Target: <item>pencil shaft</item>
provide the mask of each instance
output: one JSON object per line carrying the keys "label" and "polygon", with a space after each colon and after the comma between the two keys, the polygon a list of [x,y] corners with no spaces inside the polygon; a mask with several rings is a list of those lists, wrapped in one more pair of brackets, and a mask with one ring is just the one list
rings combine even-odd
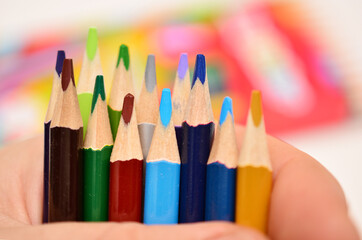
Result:
{"label": "pencil shaft", "polygon": [[205,220],[209,221],[213,220],[234,221],[235,217],[235,192],[236,170],[235,168],[228,168],[223,164],[217,163],[219,162],[215,162],[207,165],[207,180],[206,191],[205,214]]}
{"label": "pencil shaft", "polygon": [[88,120],[90,115],[92,102],[93,94],[91,93],[80,93],[82,94],[78,94],[78,98],[80,110],[83,122],[83,139],[85,138],[86,130],[87,132]]}
{"label": "pencil shaft", "polygon": [[178,224],[179,189],[180,177],[180,164],[161,160],[156,162],[148,162],[146,165],[145,196],[144,209],[144,224]]}
{"label": "pencil shaft", "polygon": [[112,150],[112,146],[104,146],[101,150],[85,149],[83,150],[84,158],[84,221],[108,221],[108,212],[109,178],[109,165],[110,157]]}
{"label": "pencil shaft", "polygon": [[237,185],[236,208],[236,223],[244,225],[255,228],[262,232],[266,233],[269,206],[269,202],[272,184],[272,174],[270,170],[264,167],[259,167],[247,166],[241,167],[239,166],[237,170],[238,171],[237,178]]}
{"label": "pencil shaft", "polygon": [[209,123],[205,125],[199,125],[195,127],[189,125],[184,121],[182,126],[184,135],[181,162],[180,196],[179,222],[182,223],[204,221],[206,177],[206,165],[209,157],[211,145],[213,139],[214,127],[214,123]]}
{"label": "pencil shaft", "polygon": [[77,221],[82,220],[83,216],[83,162],[82,153],[83,133],[83,129],[75,130],[62,127],[55,127],[50,129],[50,177],[49,182],[50,186],[49,197],[49,222],[64,221]]}
{"label": "pencil shaft", "polygon": [[183,139],[183,131],[182,126],[175,126],[175,130],[177,142],[179,153],[181,158],[182,151]]}
{"label": "pencil shaft", "polygon": [[50,121],[46,123],[44,123],[44,171],[43,192],[43,219],[43,223],[47,223],[48,222],[48,218],[49,198],[49,160],[50,134],[50,126],[51,122]]}
{"label": "pencil shaft", "polygon": [[109,221],[133,221],[140,222],[142,213],[141,208],[142,201],[143,181],[142,174],[143,176],[143,160],[132,159],[127,161],[119,161],[111,162],[110,167],[110,178],[109,211]]}
{"label": "pencil shaft", "polygon": [[109,106],[108,107],[108,111],[110,123],[111,128],[112,132],[113,140],[115,140],[117,134],[119,123],[122,113],[122,111],[118,111],[114,110]]}

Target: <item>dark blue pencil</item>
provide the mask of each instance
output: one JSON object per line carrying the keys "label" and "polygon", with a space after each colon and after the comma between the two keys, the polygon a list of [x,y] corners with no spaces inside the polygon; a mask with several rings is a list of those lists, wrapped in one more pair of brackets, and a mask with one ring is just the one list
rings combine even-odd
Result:
{"label": "dark blue pencil", "polygon": [[191,91],[185,113],[185,120],[182,124],[183,134],[183,144],[181,157],[180,192],[179,223],[185,223],[203,221],[205,212],[206,167],[207,161],[209,157],[214,131],[214,122],[210,99],[206,70],[205,57],[199,53],[196,59]]}
{"label": "dark blue pencil", "polygon": [[231,98],[226,97],[222,106],[218,128],[207,165],[206,197],[205,208],[205,221],[215,220],[234,221],[235,217],[235,191],[236,171],[238,155],[235,132]]}
{"label": "dark blue pencil", "polygon": [[182,53],[180,57],[177,73],[175,78],[173,90],[172,94],[173,116],[173,121],[175,128],[178,147],[181,156],[182,150],[183,138],[182,123],[184,119],[184,115],[191,88],[189,71],[188,62],[188,57],[186,53]]}
{"label": "dark blue pencil", "polygon": [[50,144],[49,146],[50,136],[50,125],[54,114],[54,110],[59,92],[61,91],[61,74],[63,66],[63,62],[65,58],[65,51],[61,50],[57,52],[57,57],[55,69],[51,94],[49,103],[45,119],[44,126],[44,165],[43,196],[43,223],[48,223],[48,217],[49,195],[49,152]]}

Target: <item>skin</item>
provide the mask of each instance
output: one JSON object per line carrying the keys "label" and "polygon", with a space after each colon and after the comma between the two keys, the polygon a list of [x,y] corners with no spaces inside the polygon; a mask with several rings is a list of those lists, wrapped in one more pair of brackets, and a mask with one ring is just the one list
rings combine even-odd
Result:
{"label": "skin", "polygon": [[[251,229],[230,223],[216,222],[162,226],[147,226],[136,223],[56,223],[41,225],[42,210],[43,138],[40,136],[29,140],[9,145],[0,150],[0,239],[87,239],[119,239],[121,235],[123,239],[203,239],[207,240],[222,239],[264,240],[268,238]],[[273,169],[274,184],[271,199],[268,234],[270,239],[282,240],[317,239],[344,239],[355,240],[359,239],[356,229],[348,215],[348,211],[343,191],[337,181],[326,169],[310,156],[279,140],[272,137],[268,137],[271,158]],[[236,126],[239,147],[242,143],[244,128]]]}

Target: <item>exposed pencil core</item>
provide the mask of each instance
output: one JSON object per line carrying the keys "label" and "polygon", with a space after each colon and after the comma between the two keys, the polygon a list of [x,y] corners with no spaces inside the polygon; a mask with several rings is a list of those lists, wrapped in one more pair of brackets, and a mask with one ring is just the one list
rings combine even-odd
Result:
{"label": "exposed pencil core", "polygon": [[130,69],[129,68],[130,61],[129,58],[129,50],[127,45],[123,44],[122,44],[119,49],[119,51],[117,63],[117,68],[119,65],[122,58],[123,64],[126,70]]}
{"label": "exposed pencil core", "polygon": [[89,60],[93,60],[96,54],[96,51],[98,47],[97,29],[94,27],[90,28],[89,29],[88,35],[86,48],[87,56]]}
{"label": "exposed pencil core", "polygon": [[165,127],[167,127],[171,119],[172,111],[171,93],[170,89],[166,88],[164,89],[163,89],[161,98],[160,107],[160,116],[162,124]]}
{"label": "exposed pencil core", "polygon": [[206,73],[206,69],[205,56],[202,54],[198,54],[196,58],[196,60],[194,72],[192,84],[192,89],[195,84],[196,80],[199,79],[203,85],[205,83]]}
{"label": "exposed pencil core", "polygon": [[66,91],[71,80],[72,80],[74,86],[74,79],[73,66],[72,59],[65,59],[63,64],[62,77],[61,75],[62,83],[62,90],[65,91]]}
{"label": "exposed pencil core", "polygon": [[63,50],[59,50],[57,54],[57,58],[56,65],[55,69],[59,77],[60,77],[61,71],[62,73],[63,64],[65,57],[65,52]]}
{"label": "exposed pencil core", "polygon": [[125,123],[128,124],[130,121],[133,113],[134,97],[132,94],[127,94],[124,99],[122,113],[122,117]]}
{"label": "exposed pencil core", "polygon": [[155,60],[155,56],[151,54],[149,55],[148,55],[146,67],[145,76],[145,80],[146,88],[148,92],[152,92],[156,85],[156,75]]}

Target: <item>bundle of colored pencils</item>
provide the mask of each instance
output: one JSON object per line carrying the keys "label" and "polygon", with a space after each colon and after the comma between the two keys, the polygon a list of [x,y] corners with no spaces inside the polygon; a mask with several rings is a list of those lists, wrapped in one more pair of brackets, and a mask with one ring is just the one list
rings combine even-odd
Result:
{"label": "bundle of colored pencils", "polygon": [[272,169],[269,157],[263,117],[261,95],[259,91],[252,91],[249,114],[243,144],[239,155],[234,126],[234,118],[231,98],[225,97],[214,138],[214,117],[211,105],[205,58],[202,54],[197,55],[192,81],[190,82],[187,53],[181,54],[172,94],[169,89],[163,89],[160,104],[158,100],[155,55],[148,55],[143,85],[138,98],[134,97],[135,90],[133,85],[129,50],[125,44],[120,45],[109,101],[107,106],[99,53],[96,28],[90,28],[81,71],[76,89],[74,78],[72,60],[66,59],[64,51],[58,51],[51,96],[44,126],[44,189],[43,222],[68,221],[135,221],[147,224],[172,224],[216,220],[234,221],[239,224],[250,226],[266,233],[267,229],[269,202],[272,184]]}

